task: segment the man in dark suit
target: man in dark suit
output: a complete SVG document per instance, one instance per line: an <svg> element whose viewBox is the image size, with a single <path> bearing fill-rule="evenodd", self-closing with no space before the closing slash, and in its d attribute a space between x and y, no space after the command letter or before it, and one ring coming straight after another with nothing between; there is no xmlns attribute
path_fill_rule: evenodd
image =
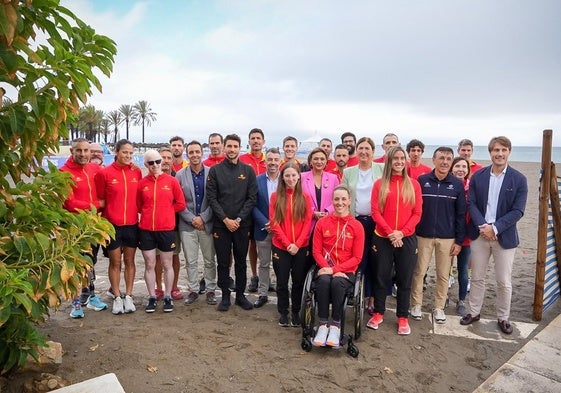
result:
<svg viewBox="0 0 561 393"><path fill-rule="evenodd" d="M268 302L269 279L270 273L272 232L269 227L269 203L271 194L276 191L279 177L279 170L281 162L281 156L278 148L270 148L266 154L266 173L260 175L256 178L258 190L257 195L257 201L252 211L252 215L254 223L254 239L256 240L258 260L258 275L259 279L258 292L258 298L254 303L254 307L259 308Z"/></svg>
<svg viewBox="0 0 561 393"><path fill-rule="evenodd" d="M508 159L512 146L508 138L501 136L492 138L488 145L492 164L476 172L471 178L468 199L468 209L472 219L467 228L467 234L472 239L471 246L472 276L469 300L471 312L461 319L461 325L467 325L479 320L485 293L485 278L490 257L493 256L497 286L497 295L496 306L499 329L506 334L512 334L512 329L509 320L512 290L511 277L516 248L520 244L516 224L524 214L528 191L527 180L523 174L508 165Z"/></svg>

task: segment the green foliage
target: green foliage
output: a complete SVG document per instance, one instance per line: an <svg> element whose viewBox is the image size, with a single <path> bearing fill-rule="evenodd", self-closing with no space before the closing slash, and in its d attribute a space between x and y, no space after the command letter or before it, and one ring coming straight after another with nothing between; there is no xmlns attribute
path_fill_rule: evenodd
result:
<svg viewBox="0 0 561 393"><path fill-rule="evenodd" d="M17 93L17 98L4 101L4 106L0 106L0 375L23 363L28 355L37 356L37 347L44 344L44 338L35 329L35 324L46 319L51 307L58 308L62 299L73 298L87 281L87 272L91 267L91 259L86 255L92 244L103 243L114 235L112 226L94 211L70 213L63 208L63 203L71 188L70 175L60 172L52 164L47 171L40 168L43 157L58 148L58 139L68 135L66 124L68 118L77 116L80 102L85 103L93 88L102 89L95 70L110 75L117 49L115 43L108 38L97 34L70 11L59 4L59 0L5 0L0 3L0 85L10 85ZM36 35L39 30L46 39L36 40Z"/></svg>

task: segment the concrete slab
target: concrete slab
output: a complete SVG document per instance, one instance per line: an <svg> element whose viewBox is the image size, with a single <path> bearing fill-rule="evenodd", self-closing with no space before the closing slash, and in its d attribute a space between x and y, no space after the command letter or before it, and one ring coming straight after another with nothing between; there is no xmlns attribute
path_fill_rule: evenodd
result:
<svg viewBox="0 0 561 393"><path fill-rule="evenodd" d="M561 383L543 376L513 365L506 364L499 368L496 372L474 391L474 393L481 393L490 392L497 393L528 392L561 392Z"/></svg>
<svg viewBox="0 0 561 393"><path fill-rule="evenodd" d="M470 325L464 326L460 324L460 316L447 315L447 322L443 324L434 323L432 319L432 314L428 313L427 314L433 324L432 333L441 335L470 338L470 339L517 343L520 341L526 340L539 324L532 323L516 322L510 321L514 332L510 335L505 335L499 330L496 319L483 319Z"/></svg>
<svg viewBox="0 0 561 393"><path fill-rule="evenodd" d="M561 352L559 349L550 347L548 344L538 341L534 339L528 343L509 360L508 364L522 368L526 370L556 381L561 383L560 367L559 363L561 359Z"/></svg>
<svg viewBox="0 0 561 393"><path fill-rule="evenodd" d="M58 393L97 393L101 392L106 393L126 393L114 373L110 373L95 378L52 391Z"/></svg>

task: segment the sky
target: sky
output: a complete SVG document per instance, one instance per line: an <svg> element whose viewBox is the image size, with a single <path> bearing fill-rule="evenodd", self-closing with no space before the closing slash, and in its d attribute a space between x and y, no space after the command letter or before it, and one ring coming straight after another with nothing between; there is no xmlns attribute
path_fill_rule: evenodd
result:
<svg viewBox="0 0 561 393"><path fill-rule="evenodd" d="M210 132L237 133L246 144L249 130L256 127L263 129L268 146L280 146L283 136L292 135L301 140L317 135L331 138L337 145L343 132L352 131L359 137L368 135L379 145L387 132L396 133L403 144L416 137L429 145L453 145L463 138L471 138L475 145L486 145L492 136L507 135L515 145L541 145L543 129L554 129L553 144L561 147L561 138L554 133L561 130L561 0L526 1L518 0L337 1L323 0L177 0L62 0L63 4L97 31L116 41L118 52L111 78L102 77L103 93L95 93L87 103L105 111L115 110L122 104L133 104L141 100L147 100L158 118L146 130L146 142L163 142L176 135L205 142ZM141 126L132 126L130 136L133 141L141 141Z"/></svg>

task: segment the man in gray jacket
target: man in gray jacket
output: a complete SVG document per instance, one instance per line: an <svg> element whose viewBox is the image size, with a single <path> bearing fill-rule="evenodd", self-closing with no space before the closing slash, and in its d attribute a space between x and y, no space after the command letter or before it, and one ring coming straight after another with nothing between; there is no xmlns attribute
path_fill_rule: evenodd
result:
<svg viewBox="0 0 561 393"><path fill-rule="evenodd" d="M205 190L209 168L202 164L202 145L196 141L192 141L187 144L186 150L190 165L180 170L176 175L184 194L187 207L179 215L178 225L187 269L187 277L189 292L184 304L192 304L199 298L195 288L199 286L198 260L199 248L203 257L204 263L204 274L207 288L206 299L207 303L213 305L218 304L215 296L216 284L216 269L215 252L212 235L213 219L212 209L210 208Z"/></svg>

